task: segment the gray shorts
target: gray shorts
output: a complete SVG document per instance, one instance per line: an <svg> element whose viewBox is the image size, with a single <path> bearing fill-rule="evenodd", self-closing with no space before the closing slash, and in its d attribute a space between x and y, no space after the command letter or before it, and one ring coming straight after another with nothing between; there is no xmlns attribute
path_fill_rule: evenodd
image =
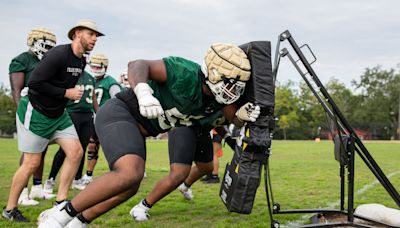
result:
<svg viewBox="0 0 400 228"><path fill-rule="evenodd" d="M20 152L27 153L40 153L44 151L48 144L53 144L55 139L62 138L66 138L79 139L76 131L74 125L73 125L62 130L56 130L49 139L39 136L35 134L28 129L26 129L17 116L16 120L18 139L18 148Z"/></svg>

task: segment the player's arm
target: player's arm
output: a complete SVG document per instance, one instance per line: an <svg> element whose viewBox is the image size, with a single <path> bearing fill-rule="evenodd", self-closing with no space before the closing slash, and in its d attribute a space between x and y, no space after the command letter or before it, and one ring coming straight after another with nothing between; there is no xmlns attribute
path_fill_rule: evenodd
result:
<svg viewBox="0 0 400 228"><path fill-rule="evenodd" d="M260 114L260 107L249 102L239 107L241 108L237 108L236 104L227 105L222 108L222 112L229 122L233 123L235 126L239 128L243 126L245 122L255 122L258 117Z"/></svg>
<svg viewBox="0 0 400 228"><path fill-rule="evenodd" d="M167 79L167 74L165 64L163 60L138 60L129 62L128 67L128 80L138 100L139 108L141 115L147 118L152 119L157 118L158 116L163 114L163 110L159 101L153 95L153 90L147 83L148 80L152 80L161 83L165 82Z"/></svg>
<svg viewBox="0 0 400 228"><path fill-rule="evenodd" d="M142 83L147 83L148 80L151 80L159 82L165 82L167 78L167 76L165 64L163 60L136 60L128 63L128 81L132 88L134 88L137 84Z"/></svg>
<svg viewBox="0 0 400 228"><path fill-rule="evenodd" d="M109 93L111 98L114 98L117 93L121 92L121 86L120 86L117 84L113 84L109 89Z"/></svg>
<svg viewBox="0 0 400 228"><path fill-rule="evenodd" d="M237 110L237 105L235 104L229 104L231 105L227 105L222 108L222 112L225 117L228 121L232 123L237 127L239 128L243 126L244 125L244 121L241 121L235 114Z"/></svg>
<svg viewBox="0 0 400 228"><path fill-rule="evenodd" d="M92 92L92 97L93 107L96 114L99 109L99 105L97 99L97 97L95 91L94 89Z"/></svg>
<svg viewBox="0 0 400 228"><path fill-rule="evenodd" d="M9 77L11 86L13 101L17 107L21 97L21 90L23 89L24 85L24 80L25 74L22 72L13 72L15 73L10 73Z"/></svg>

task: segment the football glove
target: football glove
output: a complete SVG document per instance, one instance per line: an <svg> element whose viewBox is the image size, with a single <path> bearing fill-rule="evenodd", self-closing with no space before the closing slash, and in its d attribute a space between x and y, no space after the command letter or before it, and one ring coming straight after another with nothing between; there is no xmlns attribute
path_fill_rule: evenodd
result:
<svg viewBox="0 0 400 228"><path fill-rule="evenodd" d="M249 102L245 104L237 110L236 115L239 120L246 122L255 122L258 117L260 114L260 107Z"/></svg>
<svg viewBox="0 0 400 228"><path fill-rule="evenodd" d="M153 95L153 91L150 86L146 83L139 83L135 86L134 91L135 95L136 94L138 101L140 114L145 117L149 119L154 119L158 117L158 115L162 115L164 112L160 103Z"/></svg>

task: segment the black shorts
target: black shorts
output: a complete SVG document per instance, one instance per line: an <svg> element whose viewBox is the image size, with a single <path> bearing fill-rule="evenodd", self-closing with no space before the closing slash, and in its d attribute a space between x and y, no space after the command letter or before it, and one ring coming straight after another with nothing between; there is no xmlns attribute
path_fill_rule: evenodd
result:
<svg viewBox="0 0 400 228"><path fill-rule="evenodd" d="M76 130L79 137L79 139L84 151L85 151L88 144L91 136L94 131L93 114L89 112L70 112L69 114Z"/></svg>
<svg viewBox="0 0 400 228"><path fill-rule="evenodd" d="M132 116L126 104L117 98L112 98L103 105L97 113L95 123L96 132L103 149L105 156L111 170L115 162L121 157L128 154L136 154L146 160L146 154L145 139L140 133L136 119Z"/></svg>
<svg viewBox="0 0 400 228"><path fill-rule="evenodd" d="M170 163L171 164L175 163L191 165L193 161L202 162L207 163L213 161L213 149L212 142L210 134L210 129L203 129L199 127L179 127L168 132L168 143Z"/></svg>

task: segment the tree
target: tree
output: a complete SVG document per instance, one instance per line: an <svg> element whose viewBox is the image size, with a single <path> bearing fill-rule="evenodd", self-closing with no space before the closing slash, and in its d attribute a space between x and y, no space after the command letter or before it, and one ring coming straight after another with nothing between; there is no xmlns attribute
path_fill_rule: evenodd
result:
<svg viewBox="0 0 400 228"><path fill-rule="evenodd" d="M10 95L10 92L8 88L7 88L2 84L0 84L0 136L3 134L8 134L8 135L12 134L16 131L15 120L15 115L16 109L12 99Z"/></svg>
<svg viewBox="0 0 400 228"><path fill-rule="evenodd" d="M357 117L363 119L371 128L372 133L374 134L376 138L392 138L396 133L396 129L398 125L399 108L400 90L400 75L395 73L395 69L382 70L380 66L377 66L373 68L367 68L361 77L359 81L353 80L352 84L362 91L360 97L362 113L357 113Z"/></svg>
<svg viewBox="0 0 400 228"><path fill-rule="evenodd" d="M275 115L278 116L278 121L277 123L278 129L282 130L283 140L288 138L287 134L287 130L300 126L298 115L298 99L295 90L292 89L293 82L290 81L285 84L276 86L275 101Z"/></svg>

